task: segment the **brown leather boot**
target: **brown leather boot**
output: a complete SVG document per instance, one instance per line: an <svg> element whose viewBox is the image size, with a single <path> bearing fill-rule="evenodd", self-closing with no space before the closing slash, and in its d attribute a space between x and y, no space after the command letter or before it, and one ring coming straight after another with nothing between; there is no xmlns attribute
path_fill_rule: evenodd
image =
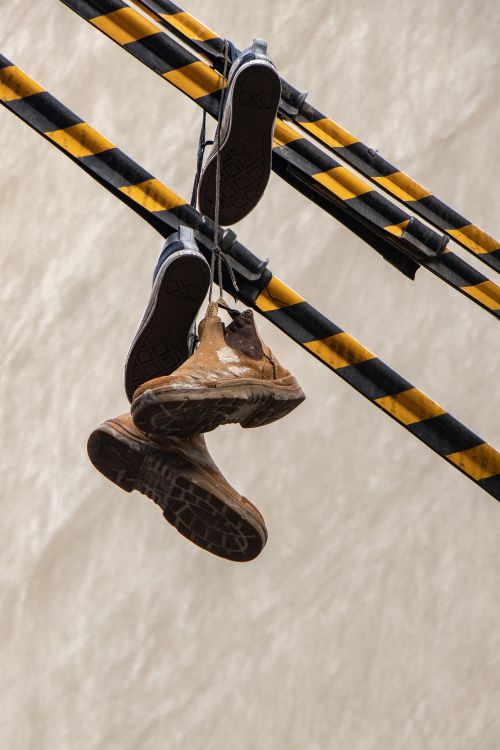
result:
<svg viewBox="0 0 500 750"><path fill-rule="evenodd" d="M171 375L153 379L143 384L135 391L131 411L134 422L141 430L156 435L186 437L193 434L211 431L219 425L238 422L244 427L256 427L276 421L290 412L304 400L305 396L296 379L278 362L257 332L252 311L248 310L240 314L226 327L217 315L218 302L211 302L199 329L200 343L196 352Z"/></svg>
<svg viewBox="0 0 500 750"><path fill-rule="evenodd" d="M90 435L87 446L89 458L95 467L109 479L127 492L136 490L146 495L159 505L165 518L183 535L195 544L216 555L234 561L250 561L261 552L267 540L267 533L264 520L255 506L229 485L211 458L202 435L195 435L188 439L167 438L160 445L135 427L128 413L105 422Z"/></svg>

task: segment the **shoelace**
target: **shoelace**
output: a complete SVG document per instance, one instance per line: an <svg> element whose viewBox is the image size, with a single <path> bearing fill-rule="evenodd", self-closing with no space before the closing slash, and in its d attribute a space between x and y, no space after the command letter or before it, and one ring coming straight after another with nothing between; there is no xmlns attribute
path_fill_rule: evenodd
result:
<svg viewBox="0 0 500 750"><path fill-rule="evenodd" d="M222 91L217 125L215 138L217 142L215 200L213 246L212 251L210 272L211 274L211 281L209 295L209 302L212 299L213 287L215 283L215 272L217 268L217 277L219 289L219 302L226 308L223 296L223 283L222 264L224 263L228 271L233 286L236 291L239 291L233 270L226 255L221 248L219 240L219 232L220 226L219 222L220 204L221 180L221 158L220 154L221 134L221 128L227 92L227 85ZM223 76L227 81L228 66L234 59L234 49L226 39L224 42L224 63Z"/></svg>
<svg viewBox="0 0 500 750"><path fill-rule="evenodd" d="M215 140L206 140L206 111L203 111L202 122L198 144L196 169L190 205L195 209L200 179L203 166L204 153L207 146L217 141L215 203L213 243L210 267L209 303L212 299L216 272L219 289L219 300L225 306L223 295L223 284L222 263L226 266L232 284L235 290L239 292L233 269L221 247L219 240L220 222L219 224L221 183L221 159L220 155L221 127L227 91L227 85L222 90ZM225 39L223 77L227 80L228 67L236 57L235 47Z"/></svg>

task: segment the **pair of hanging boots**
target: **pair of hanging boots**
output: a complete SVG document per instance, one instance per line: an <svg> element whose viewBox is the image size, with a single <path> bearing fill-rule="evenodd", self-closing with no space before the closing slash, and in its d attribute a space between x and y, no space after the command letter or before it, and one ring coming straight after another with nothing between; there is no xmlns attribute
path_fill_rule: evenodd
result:
<svg viewBox="0 0 500 750"><path fill-rule="evenodd" d="M259 336L252 311L232 312L233 321L226 326L218 315L218 302L211 302L198 330L199 344L195 351L193 324L209 284L208 265L195 244L192 231L182 227L165 245L155 272L151 297L126 359L125 386L131 405L131 412L106 421L90 435L87 448L90 459L99 471L127 492L138 490L160 506L166 519L191 541L210 552L233 561L249 561L260 553L268 539L265 522L257 508L230 485L210 457L203 435L222 424L239 423L244 427L254 427L271 423L284 416L301 403L304 395L297 381L278 361Z"/></svg>

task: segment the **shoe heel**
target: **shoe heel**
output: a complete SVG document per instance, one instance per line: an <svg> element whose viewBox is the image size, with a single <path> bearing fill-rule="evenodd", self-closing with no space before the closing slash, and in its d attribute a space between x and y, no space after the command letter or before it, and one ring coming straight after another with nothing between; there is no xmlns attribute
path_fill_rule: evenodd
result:
<svg viewBox="0 0 500 750"><path fill-rule="evenodd" d="M142 463L143 457L134 450L122 442L118 442L114 436L100 428L94 431L89 437L87 444L87 450L89 458L94 467L108 479L125 491L130 492L134 490Z"/></svg>
<svg viewBox="0 0 500 750"><path fill-rule="evenodd" d="M276 395L258 398L256 407L247 419L240 422L241 427L246 428L252 428L267 425L279 420L286 416L297 407L305 400L305 396L300 388L296 392L280 394L277 398Z"/></svg>

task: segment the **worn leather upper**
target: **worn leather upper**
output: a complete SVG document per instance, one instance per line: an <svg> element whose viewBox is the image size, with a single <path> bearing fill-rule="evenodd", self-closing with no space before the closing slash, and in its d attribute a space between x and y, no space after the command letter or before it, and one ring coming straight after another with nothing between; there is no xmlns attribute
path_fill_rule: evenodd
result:
<svg viewBox="0 0 500 750"><path fill-rule="evenodd" d="M200 344L195 353L172 374L153 379L140 386L134 393L134 401L147 390L164 387L177 387L181 389L192 387L214 387L236 380L265 380L272 381L290 377L290 373L281 365L261 339L256 329L253 312L248 310L238 316L227 328L218 315L218 302L211 302L208 307L206 315L199 327Z"/></svg>

